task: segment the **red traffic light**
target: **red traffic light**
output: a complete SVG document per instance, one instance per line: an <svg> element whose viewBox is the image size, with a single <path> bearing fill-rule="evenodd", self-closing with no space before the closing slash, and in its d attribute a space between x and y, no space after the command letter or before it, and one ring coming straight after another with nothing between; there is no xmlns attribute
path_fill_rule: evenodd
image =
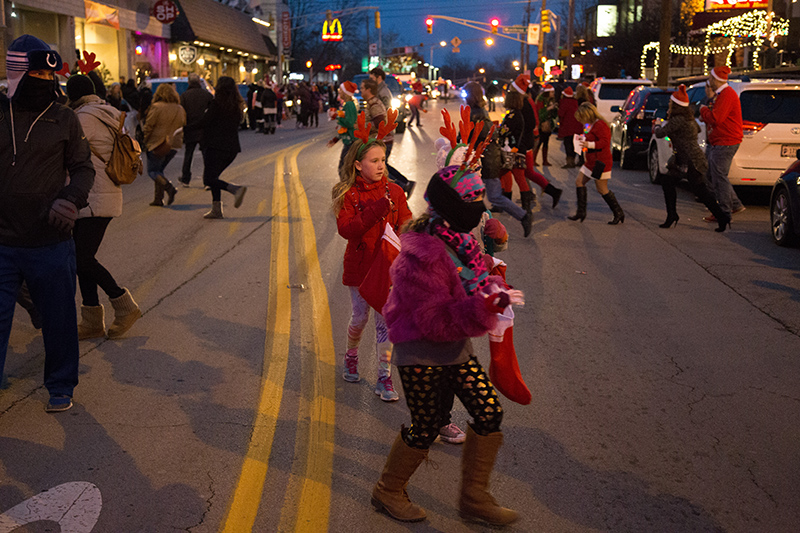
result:
<svg viewBox="0 0 800 533"><path fill-rule="evenodd" d="M500 22L499 20L500 19L494 18L492 19L491 20L491 24L494 28L495 27L499 26Z"/></svg>
<svg viewBox="0 0 800 533"><path fill-rule="evenodd" d="M428 17L425 22L427 27L427 33L432 33L433 18Z"/></svg>

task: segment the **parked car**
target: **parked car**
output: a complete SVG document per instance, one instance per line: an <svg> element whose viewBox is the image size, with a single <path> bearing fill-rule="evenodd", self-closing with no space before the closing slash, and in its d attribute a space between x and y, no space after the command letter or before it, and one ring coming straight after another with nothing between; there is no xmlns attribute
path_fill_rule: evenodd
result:
<svg viewBox="0 0 800 533"><path fill-rule="evenodd" d="M407 103L403 96L404 92L403 87L397 78L390 74L386 75L385 82L393 97L390 106L398 111L397 125L396 132L403 133L406 128L406 121L410 113ZM368 74L360 74L353 77L351 81L357 85L359 89L355 96L357 108L360 111L365 109L366 105L360 92L361 82L365 79L369 78Z"/></svg>
<svg viewBox="0 0 800 533"><path fill-rule="evenodd" d="M611 122L611 146L614 154L619 154L620 166L627 169L632 168L640 157L647 153L652 135L653 120L659 118L666 118L670 97L674 90L648 86L640 86L631 91L623 106L611 106L610 110L616 114Z"/></svg>
<svg viewBox="0 0 800 533"><path fill-rule="evenodd" d="M598 111L607 121L611 122L616 114L611 111L611 107L615 105L620 106L624 105L631 91L639 86L653 86L652 81L645 79L608 79L600 77L592 81L590 85L590 89L594 94Z"/></svg>
<svg viewBox="0 0 800 533"><path fill-rule="evenodd" d="M771 232L774 242L780 246L785 246L796 243L800 234L800 148L795 153L796 160L785 171L773 186L770 202L770 212Z"/></svg>
<svg viewBox="0 0 800 533"><path fill-rule="evenodd" d="M800 146L800 82L793 80L729 80L729 85L738 93L741 102L744 131L744 138L733 159L728 177L734 186L771 186L776 174L783 171ZM666 173L666 163L672 153L672 146L667 138L657 140L653 137L650 142L648 165L651 180L656 184L662 174ZM692 85L687 92L700 126L698 144L705 150L707 140L706 125L699 120L699 107L705 100L705 82Z"/></svg>

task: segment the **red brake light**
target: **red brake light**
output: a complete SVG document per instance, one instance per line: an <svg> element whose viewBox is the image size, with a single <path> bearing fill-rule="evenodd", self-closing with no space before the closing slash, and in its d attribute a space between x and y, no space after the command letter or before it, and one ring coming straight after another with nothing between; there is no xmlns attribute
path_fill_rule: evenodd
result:
<svg viewBox="0 0 800 533"><path fill-rule="evenodd" d="M753 134L759 131L765 127L767 123L763 123L751 121L746 121L746 119L743 123L743 132L746 134Z"/></svg>

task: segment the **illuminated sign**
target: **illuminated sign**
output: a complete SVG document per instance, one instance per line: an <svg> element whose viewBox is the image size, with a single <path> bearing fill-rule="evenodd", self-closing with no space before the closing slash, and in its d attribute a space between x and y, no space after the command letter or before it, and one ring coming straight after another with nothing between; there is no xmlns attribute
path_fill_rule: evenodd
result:
<svg viewBox="0 0 800 533"><path fill-rule="evenodd" d="M157 0L153 6L153 16L160 22L164 24L170 24L174 22L178 15L179 11L175 3L170 0Z"/></svg>
<svg viewBox="0 0 800 533"><path fill-rule="evenodd" d="M705 7L707 11L710 11L724 9L743 9L768 8L768 2L763 0L705 0Z"/></svg>
<svg viewBox="0 0 800 533"><path fill-rule="evenodd" d="M330 64L325 67L325 71L332 71L337 70L342 68L343 67L339 64Z"/></svg>
<svg viewBox="0 0 800 533"><path fill-rule="evenodd" d="M322 39L325 41L342 41L342 27L341 22L337 19L333 19L330 23L326 20L323 26Z"/></svg>
<svg viewBox="0 0 800 533"><path fill-rule="evenodd" d="M616 35L617 17L617 5L597 5L597 26L596 37L610 37Z"/></svg>

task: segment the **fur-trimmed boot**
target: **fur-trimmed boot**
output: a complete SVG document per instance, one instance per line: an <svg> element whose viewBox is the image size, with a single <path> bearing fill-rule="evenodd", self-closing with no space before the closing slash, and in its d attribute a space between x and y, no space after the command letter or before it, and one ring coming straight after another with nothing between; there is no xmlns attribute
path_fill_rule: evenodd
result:
<svg viewBox="0 0 800 533"><path fill-rule="evenodd" d="M426 519L426 513L422 508L411 502L406 491L406 487L410 478L419 466L428 457L428 450L424 450L410 447L404 442L401 431L394 443L388 457L382 474L372 493L371 503L379 510L385 511L391 517L401 521L415 522Z"/></svg>
<svg viewBox="0 0 800 533"><path fill-rule="evenodd" d="M108 331L108 336L110 339L119 338L127 332L142 315L141 311L128 289L124 289L124 294L119 297L110 299L115 315L114 320Z"/></svg>
<svg viewBox="0 0 800 533"><path fill-rule="evenodd" d="M81 305L81 323L78 324L78 335L80 340L95 338L105 337L104 310L103 305L93 306L85 306Z"/></svg>

